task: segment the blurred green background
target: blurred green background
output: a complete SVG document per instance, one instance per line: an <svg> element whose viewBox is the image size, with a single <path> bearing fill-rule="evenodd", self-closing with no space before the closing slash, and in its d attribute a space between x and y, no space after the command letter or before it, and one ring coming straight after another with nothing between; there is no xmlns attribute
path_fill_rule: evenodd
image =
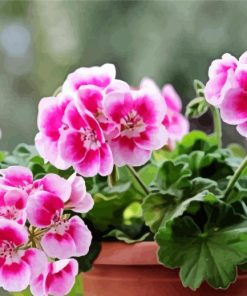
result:
<svg viewBox="0 0 247 296"><path fill-rule="evenodd" d="M155 79L160 86L167 82L172 82L183 99L184 104L194 97L192 85L193 79L197 78L205 82L207 78L207 71L211 60L220 56L226 51L238 56L247 49L246 33L247 11L247 2L242 1L100 1L8 1L0 0L0 125L3 135L0 145L0 149L12 149L19 142L33 143L33 139L37 130L36 124L37 104L42 97L51 95L56 88L62 83L68 73L81 66L99 65L109 61L117 66L118 77L136 86L143 76L150 76ZM199 120L192 122L192 128L196 127L211 131L211 118L208 114ZM225 141L243 141L237 134L234 128L227 126L225 130Z"/></svg>

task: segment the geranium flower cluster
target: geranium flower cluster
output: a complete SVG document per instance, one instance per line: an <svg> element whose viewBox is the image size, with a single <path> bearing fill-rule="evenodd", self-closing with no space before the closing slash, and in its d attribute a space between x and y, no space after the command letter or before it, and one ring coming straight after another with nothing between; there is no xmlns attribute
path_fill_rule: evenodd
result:
<svg viewBox="0 0 247 296"><path fill-rule="evenodd" d="M121 166L125 165L140 166L146 163L150 158L152 151L159 149L168 143L170 134L172 141L179 139L188 129L188 124L178 115L181 110L181 103L178 97L170 87L167 95L170 99L164 100L163 96L152 87L143 87L134 90L125 82L115 78L116 74L114 65L106 64L100 67L80 68L68 75L59 94L55 97L43 98L39 105L38 124L39 132L36 137L36 148L44 159L50 162L59 169L66 169L72 166L76 172L83 176L88 177L98 174L105 176L111 173L114 165Z"/></svg>
<svg viewBox="0 0 247 296"><path fill-rule="evenodd" d="M247 51L238 59L228 53L223 55L221 59L214 60L209 68L209 80L205 87L205 97L208 102L209 103L220 109L222 119L226 123L237 126L237 130L242 136L247 137Z"/></svg>
<svg viewBox="0 0 247 296"><path fill-rule="evenodd" d="M27 168L19 166L15 166L0 170L0 287L11 292L22 291L30 285L30 290L34 296L56 295L66 295L73 286L78 270L78 264L76 260L70 258L82 256L88 253L92 238L91 233L81 218L75 215L71 217L65 210L71 210L76 213L87 213L93 206L93 200L90 194L86 192L85 182L82 177L78 177L74 174L67 180L55 174L48 174L41 179L34 181L31 171Z"/></svg>
<svg viewBox="0 0 247 296"><path fill-rule="evenodd" d="M168 141L167 143L169 148L171 149L175 148L176 143L182 139L189 131L189 123L186 117L182 116L182 103L181 99L178 94L174 88L171 84L165 84L161 91L153 80L149 78L145 78L141 81L140 88L150 88L157 92L157 96L162 95L163 98L167 106L167 112L162 122L166 128L168 133Z"/></svg>

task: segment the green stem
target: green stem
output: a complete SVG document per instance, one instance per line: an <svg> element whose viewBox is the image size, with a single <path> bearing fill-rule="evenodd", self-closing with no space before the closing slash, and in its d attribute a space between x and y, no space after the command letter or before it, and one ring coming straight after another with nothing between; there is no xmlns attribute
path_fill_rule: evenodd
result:
<svg viewBox="0 0 247 296"><path fill-rule="evenodd" d="M218 109L212 106L211 105L212 116L213 114L214 127L215 135L216 133L218 147L219 149L222 148L222 127L221 120L220 116L219 111Z"/></svg>
<svg viewBox="0 0 247 296"><path fill-rule="evenodd" d="M149 190L147 186L145 184L140 178L138 174L135 170L135 169L129 166L127 166L127 167L140 186L142 187L143 191L147 194L149 194Z"/></svg>
<svg viewBox="0 0 247 296"><path fill-rule="evenodd" d="M107 179L109 187L112 187L117 184L117 183L119 179L119 177L118 168L114 165L112 173L109 175Z"/></svg>
<svg viewBox="0 0 247 296"><path fill-rule="evenodd" d="M235 184L241 175L244 170L247 166L247 156L242 162L238 168L235 172L230 181L229 182L224 195L224 198L227 200L228 197Z"/></svg>

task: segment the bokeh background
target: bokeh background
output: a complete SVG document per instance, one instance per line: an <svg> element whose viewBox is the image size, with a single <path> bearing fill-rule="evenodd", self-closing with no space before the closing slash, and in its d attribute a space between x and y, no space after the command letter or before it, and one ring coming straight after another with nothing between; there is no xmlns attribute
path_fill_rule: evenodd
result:
<svg viewBox="0 0 247 296"><path fill-rule="evenodd" d="M19 142L33 143L33 139L37 130L36 124L37 106L40 98L51 95L54 91L63 81L68 73L81 66L99 65L109 61L117 66L118 77L127 81L133 85L138 85L142 77L147 76L153 77L160 86L167 82L174 84L185 105L194 95L192 84L193 79L197 78L205 82L207 78L207 70L212 59L219 57L226 51L238 56L247 49L246 27L247 21L247 1L241 1L91 1L8 1L0 0L0 126L3 136L0 142L0 149L12 149ZM213 128L210 114L206 114L203 118L192 122L192 128L196 127L209 131ZM237 134L233 127L224 127L225 131L224 138L225 142L238 141L244 142Z"/></svg>

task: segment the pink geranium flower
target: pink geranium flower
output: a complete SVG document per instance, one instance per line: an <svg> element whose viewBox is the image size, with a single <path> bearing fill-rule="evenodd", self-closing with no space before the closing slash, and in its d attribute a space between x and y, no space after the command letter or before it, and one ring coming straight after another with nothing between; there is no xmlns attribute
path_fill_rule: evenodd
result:
<svg viewBox="0 0 247 296"><path fill-rule="evenodd" d="M20 166L12 166L8 168L0 170L0 187L4 190L10 190L17 189L23 194L30 196L34 194L39 191L44 191L49 192L55 194L61 198L66 202L70 197L72 189L70 182L59 176L55 174L48 174L41 179L34 181L32 173L30 169Z"/></svg>
<svg viewBox="0 0 247 296"><path fill-rule="evenodd" d="M68 128L62 135L59 144L59 148L62 158L73 166L76 172L84 176L88 177L96 175L98 173L103 176L109 175L113 168L113 164L112 153L109 146L106 142L101 128L93 116L89 113L82 110L78 111L74 102L71 102L66 109L64 116L64 122L67 124Z"/></svg>
<svg viewBox="0 0 247 296"><path fill-rule="evenodd" d="M18 249L24 245L28 242L28 234L25 228L14 221L12 221L5 219L0 219L0 287L11 292L17 292L26 289L29 284L31 280L35 275L41 271L46 263L46 258L44 254L39 250L32 248L25 250Z"/></svg>
<svg viewBox="0 0 247 296"><path fill-rule="evenodd" d="M234 72L229 73L229 78L231 82L228 87L227 91L225 91L223 100L220 106L220 110L223 121L229 124L237 125L237 129L239 133L243 136L247 137L247 77L247 52L245 52L240 58L237 66Z"/></svg>
<svg viewBox="0 0 247 296"><path fill-rule="evenodd" d="M189 123L187 119L181 114L182 110L182 103L181 99L174 88L171 84L167 84L163 86L162 91L161 91L154 81L148 78L144 78L141 83L141 88L148 88L152 89L156 92L159 97L161 92L164 99L167 106L167 112L162 122L165 126L167 130L168 134L168 147L172 150L175 146L177 141L180 141L183 137L185 135L189 132Z"/></svg>
<svg viewBox="0 0 247 296"><path fill-rule="evenodd" d="M50 97L44 98L39 102L38 123L39 132L35 138L35 145L37 150L42 157L47 161L48 161L58 168L61 169L65 169L69 168L69 164L64 161L60 156L58 149L58 145L61 133L66 130L67 126L63 121L64 112L68 104L73 98L70 96L61 93L56 97Z"/></svg>
<svg viewBox="0 0 247 296"><path fill-rule="evenodd" d="M33 226L40 228L48 228L41 240L41 245L47 255L54 258L65 259L74 256L82 256L88 253L92 238L91 233L85 224L79 217L75 216L70 219L68 219L63 215L64 203L62 199L50 193L44 192L40 192L28 199L27 210L27 218Z"/></svg>
<svg viewBox="0 0 247 296"><path fill-rule="evenodd" d="M133 166L139 166L144 164L149 160L152 151L160 148L167 143L167 133L166 128L162 125L162 121L166 114L166 105L162 97L157 95L152 91L145 89L137 91L119 92L111 92L104 98L103 105L104 114L115 124L116 130L113 134L109 143L113 153L114 163L118 166L122 166L127 164Z"/></svg>
<svg viewBox="0 0 247 296"><path fill-rule="evenodd" d="M31 283L31 291L33 295L38 296L45 296L52 295L56 296L67 295L73 286L75 282L75 277L78 272L78 264L76 260L72 259L68 259L66 260L62 260L54 262L48 264L46 270L38 275Z"/></svg>
<svg viewBox="0 0 247 296"><path fill-rule="evenodd" d="M73 73L69 74L63 85L62 90L65 93L72 93L76 92L83 86L89 86L87 85L95 86L101 89L104 89L110 85L115 78L116 74L115 66L112 64L105 64L101 66L87 67L83 67L76 70Z"/></svg>
<svg viewBox="0 0 247 296"><path fill-rule="evenodd" d="M71 193L70 198L66 201L65 206L66 209L69 209L75 212L82 213L86 213L92 209L94 204L94 202L92 196L86 191L86 187L84 179L81 177L75 175L77 174L72 174L68 180L69 183L70 181L71 187Z"/></svg>
<svg viewBox="0 0 247 296"><path fill-rule="evenodd" d="M24 193L20 190L15 189L6 191L0 189L0 218L2 217L10 220L14 220L20 224L25 224L26 220L26 216L25 209L27 201L27 194Z"/></svg>
<svg viewBox="0 0 247 296"><path fill-rule="evenodd" d="M238 63L238 59L227 53L223 55L221 59L214 60L209 68L209 80L205 87L205 97L208 102L212 105L219 107L224 99L225 92L231 87L231 76L236 70Z"/></svg>

